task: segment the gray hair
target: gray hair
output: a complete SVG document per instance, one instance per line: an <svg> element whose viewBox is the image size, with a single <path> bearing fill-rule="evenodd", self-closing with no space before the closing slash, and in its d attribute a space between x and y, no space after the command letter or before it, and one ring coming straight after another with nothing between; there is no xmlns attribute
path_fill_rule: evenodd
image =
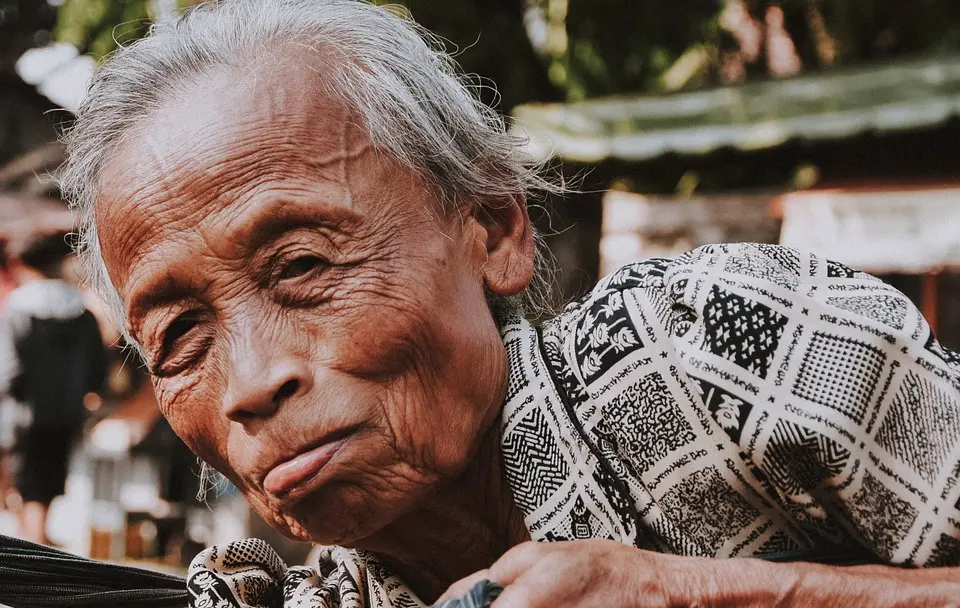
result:
<svg viewBox="0 0 960 608"><path fill-rule="evenodd" d="M155 24L146 37L121 48L98 70L72 127L65 134L67 160L59 175L63 196L79 214L80 256L92 287L101 295L117 327L124 329L124 306L108 275L102 259L94 209L100 172L126 134L208 69L254 62L270 46L289 41L314 51L330 51L346 59L331 67L328 91L358 117L375 145L418 173L436 192L445 212L451 212L458 201L479 200L489 205L512 197L564 192L563 182L546 177L542 166L524 154L525 140L510 132L499 113L477 100L475 80L462 74L440 40L393 7L376 6L361 0L212 0L184 13L180 18ZM511 298L490 297L491 308L498 319L514 314L540 314L548 309L552 293L549 256L538 236L534 280L523 293Z"/></svg>

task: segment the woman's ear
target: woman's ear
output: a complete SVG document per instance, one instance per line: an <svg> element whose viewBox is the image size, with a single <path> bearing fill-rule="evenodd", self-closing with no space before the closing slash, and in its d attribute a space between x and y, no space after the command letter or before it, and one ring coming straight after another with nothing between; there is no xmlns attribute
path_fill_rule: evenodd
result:
<svg viewBox="0 0 960 608"><path fill-rule="evenodd" d="M486 261L482 268L483 278L488 289L496 295L507 296L514 295L524 290L532 280L534 269L535 246L534 241L534 231L530 221L524 196L518 195L513 197L477 204L473 210L473 218L479 225L481 234L485 236Z"/></svg>

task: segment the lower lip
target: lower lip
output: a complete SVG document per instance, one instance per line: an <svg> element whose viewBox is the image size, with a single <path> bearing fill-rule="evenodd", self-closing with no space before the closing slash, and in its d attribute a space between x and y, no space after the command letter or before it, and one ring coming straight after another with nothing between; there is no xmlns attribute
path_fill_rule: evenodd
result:
<svg viewBox="0 0 960 608"><path fill-rule="evenodd" d="M325 444L297 456L279 465L271 470L264 479L263 484L264 490L276 495L287 493L318 474L328 463L345 442L346 438L337 441Z"/></svg>

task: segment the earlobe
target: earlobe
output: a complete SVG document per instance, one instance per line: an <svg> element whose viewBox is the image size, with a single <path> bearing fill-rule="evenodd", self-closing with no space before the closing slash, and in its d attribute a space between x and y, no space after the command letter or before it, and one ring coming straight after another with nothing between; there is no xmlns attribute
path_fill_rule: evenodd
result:
<svg viewBox="0 0 960 608"><path fill-rule="evenodd" d="M514 295L524 290L532 280L534 268L534 231L529 218L525 197L520 195L507 199L502 199L479 205L474 217L485 229L487 237L486 248L487 258L482 270L484 281L488 289L496 295L507 296Z"/></svg>

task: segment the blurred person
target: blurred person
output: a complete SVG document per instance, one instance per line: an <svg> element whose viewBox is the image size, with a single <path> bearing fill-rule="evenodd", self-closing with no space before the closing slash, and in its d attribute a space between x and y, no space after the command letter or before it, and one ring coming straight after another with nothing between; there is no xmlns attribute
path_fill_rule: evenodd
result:
<svg viewBox="0 0 960 608"><path fill-rule="evenodd" d="M208 549L189 570L193 606L304 605L421 606L486 578L506 588L495 606L830 605L945 605L960 595L960 356L942 348L908 298L872 277L797 249L750 244L705 246L678 257L630 263L599 282L590 294L555 314L540 297L548 287L527 209L527 195L552 188L499 117L475 98L448 56L425 42L422 29L384 8L353 0L224 0L205 4L118 52L100 68L68 139L68 161L60 185L82 220L83 254L107 308L148 362L161 411L190 448L237 487L258 514L291 538L328 546L308 568L288 570L258 541ZM836 568L845 558L872 564ZM536 327L524 315L546 317Z"/></svg>
<svg viewBox="0 0 960 608"><path fill-rule="evenodd" d="M61 278L61 268L71 250L62 237L37 238L21 252L13 265L13 273L19 286L8 295L3 320L4 341L0 346L6 353L0 372L0 390L29 410L29 423L18 434L15 448L20 461L14 484L22 499L19 534L24 539L47 544L46 527L48 508L53 499L64 492L69 458L85 419L84 396L102 385L105 369L105 354L96 320L85 308L79 290Z"/></svg>
<svg viewBox="0 0 960 608"><path fill-rule="evenodd" d="M9 252L9 244L6 239L0 237L0 314L2 314L6 297L16 286L12 265Z"/></svg>
<svg viewBox="0 0 960 608"><path fill-rule="evenodd" d="M2 390L0 390L0 510L6 510L12 489L12 474L10 456L14 445L15 433L22 411L21 406ZM4 362L12 362L16 358L8 332L7 324L3 320L7 295L16 287L8 251L8 242L0 237L0 368L4 367Z"/></svg>

